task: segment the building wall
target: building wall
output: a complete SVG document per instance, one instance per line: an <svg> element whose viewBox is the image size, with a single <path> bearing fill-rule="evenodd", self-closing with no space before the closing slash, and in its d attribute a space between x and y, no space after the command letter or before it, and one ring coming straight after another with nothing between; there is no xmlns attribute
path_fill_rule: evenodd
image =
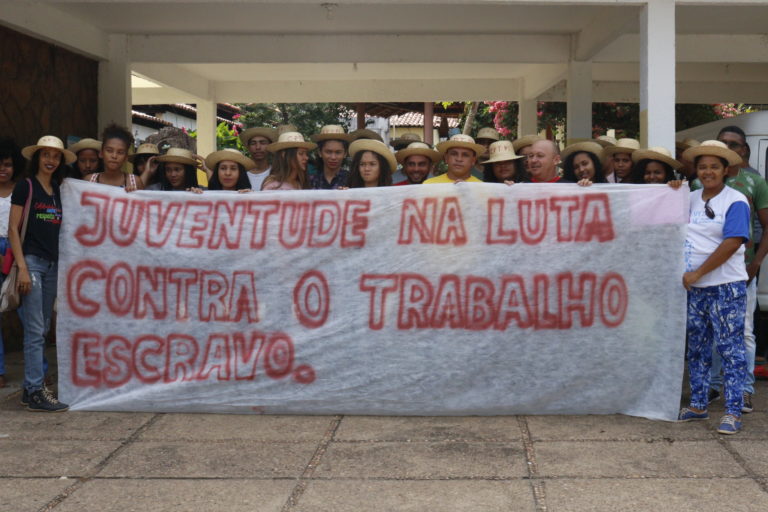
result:
<svg viewBox="0 0 768 512"><path fill-rule="evenodd" d="M81 137L97 137L97 81L98 63L64 49L0 26L0 135L10 135L21 146L35 143L41 135L52 134L65 140L70 135Z"/></svg>

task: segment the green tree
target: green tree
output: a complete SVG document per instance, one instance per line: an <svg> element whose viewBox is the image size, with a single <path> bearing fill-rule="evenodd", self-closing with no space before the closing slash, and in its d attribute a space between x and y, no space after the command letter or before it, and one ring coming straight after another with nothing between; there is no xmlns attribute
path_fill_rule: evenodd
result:
<svg viewBox="0 0 768 512"><path fill-rule="evenodd" d="M348 128L354 113L342 104L338 103L253 103L238 105L243 111L238 120L246 128L256 126L269 126L276 127L282 124L292 124L306 137L319 132L322 126L332 124L340 124Z"/></svg>

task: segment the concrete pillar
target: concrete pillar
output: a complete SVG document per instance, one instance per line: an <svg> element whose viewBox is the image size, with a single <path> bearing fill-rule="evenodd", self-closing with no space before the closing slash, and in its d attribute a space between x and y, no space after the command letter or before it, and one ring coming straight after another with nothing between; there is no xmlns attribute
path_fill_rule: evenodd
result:
<svg viewBox="0 0 768 512"><path fill-rule="evenodd" d="M434 103L430 102L424 102L424 137L423 139L426 144L430 145L434 145Z"/></svg>
<svg viewBox="0 0 768 512"><path fill-rule="evenodd" d="M216 104L210 100L197 100L196 106L197 110L197 116L196 120L197 126L197 153L204 157L217 150L216 127L217 127L216 112Z"/></svg>
<svg viewBox="0 0 768 512"><path fill-rule="evenodd" d="M640 18L640 118L641 142L642 147L661 146L673 151L675 146L675 103L676 99L675 54L675 0L649 0L641 9Z"/></svg>
<svg viewBox="0 0 768 512"><path fill-rule="evenodd" d="M126 34L117 34L108 36L108 60L99 62L98 75L98 123L100 132L107 125L113 122L123 126L131 130L131 112L132 108L131 95L130 58Z"/></svg>
<svg viewBox="0 0 768 512"><path fill-rule="evenodd" d="M538 133L538 126L537 103L537 99L521 99L518 103L518 137L534 134Z"/></svg>
<svg viewBox="0 0 768 512"><path fill-rule="evenodd" d="M571 61L569 65L567 85L567 140L579 138L592 138L592 61Z"/></svg>

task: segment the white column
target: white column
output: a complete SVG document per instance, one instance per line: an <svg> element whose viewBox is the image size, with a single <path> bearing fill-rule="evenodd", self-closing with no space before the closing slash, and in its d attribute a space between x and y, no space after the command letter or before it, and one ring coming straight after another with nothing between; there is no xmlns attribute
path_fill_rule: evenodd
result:
<svg viewBox="0 0 768 512"><path fill-rule="evenodd" d="M197 153L204 157L217 150L216 129L217 124L216 119L216 105L213 101L200 99L196 101L197 115L196 121L197 125Z"/></svg>
<svg viewBox="0 0 768 512"><path fill-rule="evenodd" d="M518 137L521 137L525 135L538 134L537 99L523 99L518 102Z"/></svg>
<svg viewBox="0 0 768 512"><path fill-rule="evenodd" d="M640 112L641 145L645 147L661 146L673 151L675 146L675 97L676 93L675 62L675 0L648 0L647 4L642 8L640 16Z"/></svg>
<svg viewBox="0 0 768 512"><path fill-rule="evenodd" d="M567 140L592 138L592 61L571 61L569 65L567 85Z"/></svg>
<svg viewBox="0 0 768 512"><path fill-rule="evenodd" d="M100 132L107 125L113 122L126 127L131 131L131 86L129 49L127 43L127 36L123 34L115 34L108 37L108 60L99 62L98 77L98 123Z"/></svg>

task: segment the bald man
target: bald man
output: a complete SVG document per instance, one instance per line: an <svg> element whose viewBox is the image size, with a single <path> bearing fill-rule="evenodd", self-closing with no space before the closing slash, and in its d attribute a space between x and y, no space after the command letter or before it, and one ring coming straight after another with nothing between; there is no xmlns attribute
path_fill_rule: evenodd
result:
<svg viewBox="0 0 768 512"><path fill-rule="evenodd" d="M560 152L559 147L554 141L548 140L540 140L533 143L529 151L527 162L527 169L532 183L551 183L562 182L561 176L559 175L557 167L560 161Z"/></svg>

